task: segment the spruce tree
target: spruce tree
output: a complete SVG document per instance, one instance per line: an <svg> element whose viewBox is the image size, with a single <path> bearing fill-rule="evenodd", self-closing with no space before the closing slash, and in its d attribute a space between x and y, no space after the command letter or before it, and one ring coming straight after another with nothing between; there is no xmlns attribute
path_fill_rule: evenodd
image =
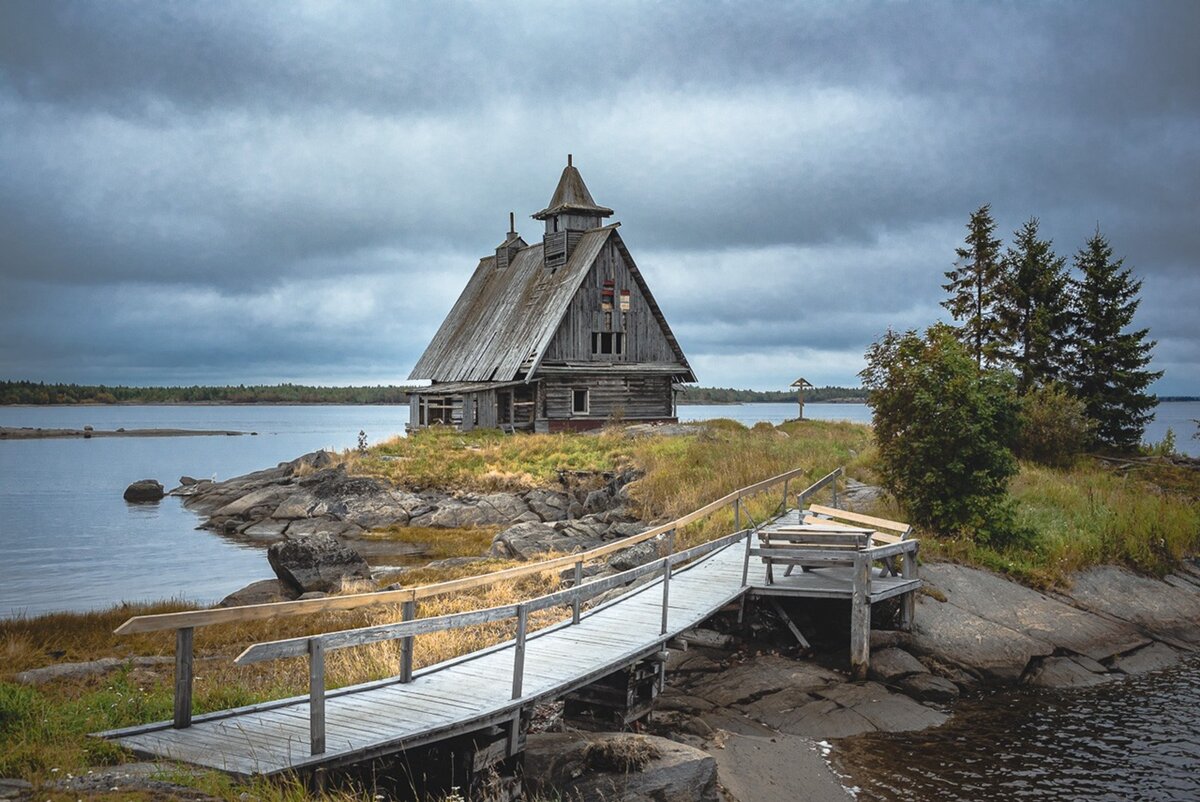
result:
<svg viewBox="0 0 1200 802"><path fill-rule="evenodd" d="M942 304L961 325L956 331L958 339L965 345L975 361L977 368L982 368L985 362L991 366L998 360L1001 328L997 315L998 289L1002 278L1000 240L993 236L996 226L990 214L990 204L985 204L972 214L967 225L968 233L964 246L956 249L957 259L955 268L944 273L949 282L942 287L951 295Z"/></svg>
<svg viewBox="0 0 1200 802"><path fill-rule="evenodd" d="M1073 316L1074 320L1076 361L1071 373L1073 389L1086 406L1088 416L1095 422L1094 437L1097 444L1123 450L1133 449L1138 445L1158 399L1144 390L1163 373L1146 370L1155 341L1147 340L1148 329L1128 330L1140 301L1138 297L1142 282L1133 279L1131 270L1123 268L1123 259L1112 260L1113 250L1098 228L1095 233L1075 256L1075 266L1080 274L1076 282Z"/></svg>
<svg viewBox="0 0 1200 802"><path fill-rule="evenodd" d="M1066 259L1053 253L1052 242L1039 238L1039 220L1034 216L1014 233L1013 245L1008 248L1003 263L1003 278L998 300L1001 345L998 352L1016 371L1019 393L1024 394L1034 387L1062 380L1070 342L1070 280L1065 267Z"/></svg>

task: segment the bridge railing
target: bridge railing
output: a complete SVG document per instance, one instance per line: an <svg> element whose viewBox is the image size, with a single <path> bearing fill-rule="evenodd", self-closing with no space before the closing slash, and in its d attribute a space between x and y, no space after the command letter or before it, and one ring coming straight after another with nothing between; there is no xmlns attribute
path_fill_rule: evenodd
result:
<svg viewBox="0 0 1200 802"><path fill-rule="evenodd" d="M697 559L740 540L745 542L748 557L753 529L745 529L679 552L672 551L673 532L668 532L668 550L664 557L617 574L580 584L518 603L397 623L365 627L254 644L242 652L234 661L240 665L293 657L307 657L309 661L309 718L311 755L322 754L325 749L325 670L324 655L328 651L396 640L409 641L416 636L459 629L482 624L516 619L511 695L512 701L523 698L524 661L530 614L541 610L572 604L573 614L568 626L580 623L580 603L645 577L659 576L662 580L661 623L660 635L665 637L669 630L669 596L671 575L675 566ZM743 570L742 587L748 583L747 570Z"/></svg>
<svg viewBox="0 0 1200 802"><path fill-rule="evenodd" d="M807 469L797 468L734 491L690 513L632 536L592 549L498 571L418 587L322 598L131 617L113 632L119 635L175 630L176 635L173 727L182 729L191 726L195 629L215 625L269 620L300 615L309 615L387 605L401 605L402 624L428 620L416 618L416 604L419 600L462 592L574 565L575 585L582 586L582 564L657 538L668 538L668 551L673 549L674 532L726 508L732 507L735 533L741 535L743 516L755 527L743 500L782 484L780 507L787 508L790 480L807 473ZM400 681L406 682L412 679L413 634L402 637ZM575 597L573 619L578 621L580 597ZM747 552L743 574L747 573L749 556ZM664 581L664 593L670 585ZM310 677L310 685L318 678Z"/></svg>

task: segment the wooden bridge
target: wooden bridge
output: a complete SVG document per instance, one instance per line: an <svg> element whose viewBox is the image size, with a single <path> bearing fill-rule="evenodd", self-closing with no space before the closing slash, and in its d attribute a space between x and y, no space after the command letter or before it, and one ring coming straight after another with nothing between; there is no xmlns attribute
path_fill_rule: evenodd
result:
<svg viewBox="0 0 1200 802"><path fill-rule="evenodd" d="M852 607L851 659L855 674L866 675L871 604L902 594L904 623L911 624L913 592L921 585L916 573L916 540L872 544L859 516L837 522L825 515L817 524L803 510L804 501L823 488L832 489L834 510L839 469L798 495L797 509L788 510L788 483L804 471L792 471L738 491L680 519L596 549L489 574L418 588L315 600L135 617L116 630L121 634L173 629L177 632L175 720L98 734L139 754L182 761L239 775L303 772L352 764L480 731L493 732L492 749L501 760L520 751L523 741L523 717L532 705L576 692L618 671L646 662L658 665L655 681L661 683L666 643L745 596L850 599ZM192 717L191 712L192 635L195 627L396 603L402 605L402 622L250 645L235 661L240 664L300 656L309 658L309 695ZM521 576L574 567L573 586L517 604L427 618L416 618L417 600L467 590ZM401 641L400 676L326 692L323 663L326 651L393 640ZM426 634L515 619L516 638L413 673L412 639ZM618 574L583 583L583 564L652 539L660 541L660 559ZM734 532L678 552L674 550L676 530L732 505ZM744 498L783 486L781 512L760 526L749 520ZM565 619L532 633L528 628L531 613L561 607ZM775 579L771 567L782 562L803 569ZM589 600L620 594L584 609ZM797 639L804 637L783 614Z"/></svg>

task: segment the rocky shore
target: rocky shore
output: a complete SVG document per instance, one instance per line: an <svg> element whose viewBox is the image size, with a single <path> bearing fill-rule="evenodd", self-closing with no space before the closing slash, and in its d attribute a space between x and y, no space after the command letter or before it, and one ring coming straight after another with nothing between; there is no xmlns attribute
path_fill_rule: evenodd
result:
<svg viewBox="0 0 1200 802"><path fill-rule="evenodd" d="M831 739L936 727L950 719L960 696L1001 684L1070 689L1117 681L1123 676L1169 668L1200 647L1200 565L1187 561L1161 581L1110 565L1077 573L1066 590L1044 594L984 570L948 563L926 563L920 568L927 585L918 600L913 632L889 631L886 606L878 614L868 682L849 682L844 633L836 603L793 603L788 612L814 643L815 651L802 652L768 606L751 604L744 625L729 611L671 646L666 687L658 699L647 736L553 732L530 736L526 771L530 780L567 798L784 800L803 786L815 800L849 798L826 759ZM629 488L637 474L565 476L561 487L516 493L460 494L398 488L378 479L350 476L331 454L316 452L276 467L219 483L185 479L171 493L204 517L204 526L225 535L269 544L277 577L226 602L243 603L344 589L339 583L380 577L359 554L372 555L373 532L394 527L452 528L496 526L490 554L517 559L587 548L643 530L629 503ZM620 571L655 557L652 547L617 554L600 572ZM306 580L291 552L327 550ZM844 498L868 505L879 489L853 484ZM637 756L637 772L611 764L611 754Z"/></svg>

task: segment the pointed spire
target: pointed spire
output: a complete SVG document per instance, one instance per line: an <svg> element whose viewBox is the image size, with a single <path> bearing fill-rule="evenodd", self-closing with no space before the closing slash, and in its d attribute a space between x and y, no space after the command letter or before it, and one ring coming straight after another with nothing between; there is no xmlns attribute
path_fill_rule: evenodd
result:
<svg viewBox="0 0 1200 802"><path fill-rule="evenodd" d="M567 162L550 202L544 210L531 216L535 219L544 220L556 214L569 213L597 216L602 218L613 215L613 210L596 204L586 186L577 168L573 166L572 154L568 154Z"/></svg>

